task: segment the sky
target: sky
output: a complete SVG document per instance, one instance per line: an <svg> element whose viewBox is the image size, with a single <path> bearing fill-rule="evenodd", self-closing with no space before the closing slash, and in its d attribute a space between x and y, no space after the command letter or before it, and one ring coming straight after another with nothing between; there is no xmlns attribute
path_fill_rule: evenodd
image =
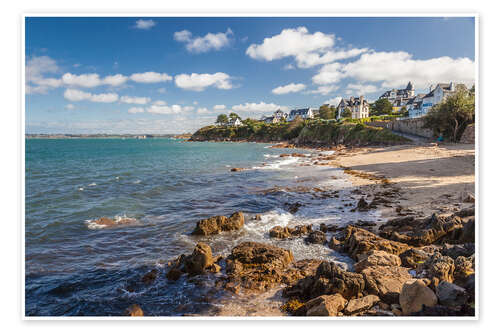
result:
<svg viewBox="0 0 500 333"><path fill-rule="evenodd" d="M471 86L475 79L475 34L473 17L306 17L48 17L27 17L25 23L25 106L26 133L66 133L77 134L100 133L155 133L159 134L192 132L205 125L213 124L218 114L235 112L243 118L260 118L279 109L286 111L307 107L317 108L324 103L337 105L341 98L362 95L373 102L386 90L406 87L408 81L414 82L417 92L427 92L432 84L453 81Z"/></svg>

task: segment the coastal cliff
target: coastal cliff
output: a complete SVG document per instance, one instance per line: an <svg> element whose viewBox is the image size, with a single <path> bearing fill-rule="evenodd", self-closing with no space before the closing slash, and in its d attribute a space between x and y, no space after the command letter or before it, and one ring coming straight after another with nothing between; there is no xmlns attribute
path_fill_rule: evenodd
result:
<svg viewBox="0 0 500 333"><path fill-rule="evenodd" d="M410 140L393 133L389 130L365 125L366 124L344 123L340 123L332 121L305 121L299 120L288 123L271 124L259 123L249 123L239 127L219 126L212 125L201 128L191 136L190 141L245 141L264 142L287 141L291 143L302 145L339 145L360 146L386 144L401 144Z"/></svg>

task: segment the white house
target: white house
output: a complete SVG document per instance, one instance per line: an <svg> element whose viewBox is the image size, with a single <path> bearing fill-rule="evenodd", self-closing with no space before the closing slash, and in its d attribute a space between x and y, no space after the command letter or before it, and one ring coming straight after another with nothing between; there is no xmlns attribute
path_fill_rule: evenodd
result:
<svg viewBox="0 0 500 333"><path fill-rule="evenodd" d="M337 115L337 119L341 118L345 110L350 109L353 119L358 119L365 118L369 117L369 103L364 99L364 95L359 97L352 97L347 100L343 98L340 102L338 107L339 111Z"/></svg>
<svg viewBox="0 0 500 333"><path fill-rule="evenodd" d="M444 99L458 90L467 89L467 87L463 84L457 84L453 82L448 83L439 83L434 87L431 85L429 89L429 93L422 97L421 105L415 105L410 112L410 117L413 118L424 116L435 105L439 103Z"/></svg>
<svg viewBox="0 0 500 333"><path fill-rule="evenodd" d="M290 121L294 120L297 116L299 116L304 119L310 119L314 118L313 108L305 108L303 109L297 109L290 111L290 113L287 120Z"/></svg>
<svg viewBox="0 0 500 333"><path fill-rule="evenodd" d="M413 83L410 81L405 89L392 89L385 92L378 98L380 99L384 98L389 100L393 106L393 112L399 112L403 106L407 105L415 95L415 89Z"/></svg>
<svg viewBox="0 0 500 333"><path fill-rule="evenodd" d="M229 126L232 126L237 127L242 125L242 123L240 119L238 118L234 118L229 120Z"/></svg>

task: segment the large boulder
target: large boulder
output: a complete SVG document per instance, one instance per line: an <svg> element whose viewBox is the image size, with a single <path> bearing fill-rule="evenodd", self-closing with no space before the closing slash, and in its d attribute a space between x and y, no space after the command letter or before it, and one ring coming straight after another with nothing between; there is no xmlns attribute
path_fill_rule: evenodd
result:
<svg viewBox="0 0 500 333"><path fill-rule="evenodd" d="M206 268L213 264L213 260L212 253L210 246L204 243L198 243L190 256L186 257L185 264L185 268L187 273L191 275L196 275L203 274Z"/></svg>
<svg viewBox="0 0 500 333"><path fill-rule="evenodd" d="M269 235L271 238L275 238L284 239L291 237L291 233L289 231L288 227L275 226L270 230Z"/></svg>
<svg viewBox="0 0 500 333"><path fill-rule="evenodd" d="M385 239L378 236L366 230L356 227L348 226L345 230L343 246L343 250L356 260L362 259L365 254L373 250L385 251L386 252L397 255L407 250L409 246L405 244Z"/></svg>
<svg viewBox="0 0 500 333"><path fill-rule="evenodd" d="M410 279L403 284L401 292L399 296L399 302L401 306L404 315L408 315L412 313L418 312L422 310L424 306L430 307L437 305L437 298L435 294L422 280L418 279Z"/></svg>
<svg viewBox="0 0 500 333"><path fill-rule="evenodd" d="M355 271L359 273L366 268L373 266L401 266L401 260L398 256L383 251L373 250L368 252L366 258L356 263L354 266Z"/></svg>
<svg viewBox="0 0 500 333"><path fill-rule="evenodd" d="M436 278L440 281L454 282L453 281L454 272L455 268L454 261L452 258L442 255L438 252L436 252L427 259L418 269L420 273L421 273L430 279Z"/></svg>
<svg viewBox="0 0 500 333"><path fill-rule="evenodd" d="M357 273L348 272L342 269L334 263L326 261L322 261L319 265L314 276L307 276L289 287L285 288L282 296L299 298L303 300L309 300L312 298L323 295L341 294L344 298L348 299L361 297L365 286L365 282L363 276Z"/></svg>
<svg viewBox="0 0 500 333"><path fill-rule="evenodd" d="M398 302L400 292L404 283L412 278L412 277L409 273L407 268L396 266L372 266L365 269L361 272L366 282L366 290L368 293L378 295L385 303L392 304Z"/></svg>
<svg viewBox="0 0 500 333"><path fill-rule="evenodd" d="M347 301L339 294L335 294L333 295L323 295L315 298L307 302L303 306L307 316L338 316L339 312L343 310Z"/></svg>
<svg viewBox="0 0 500 333"><path fill-rule="evenodd" d="M402 266L412 268L416 268L420 265L424 263L427 258L431 256L431 253L429 253L420 249L414 248L412 248L400 254L399 256L401 260L402 264Z"/></svg>
<svg viewBox="0 0 500 333"><path fill-rule="evenodd" d="M198 221L196 226L192 234L195 235L203 235L203 236L219 234L223 231L227 231L238 230L242 228L244 224L244 216L242 212L235 212L228 218L225 216L215 216L205 219Z"/></svg>
<svg viewBox="0 0 500 333"><path fill-rule="evenodd" d="M474 242L474 209L468 208L455 213L451 215L440 215L434 214L428 218L420 219L409 217L400 218L389 221L384 225L380 227L380 235L385 238L415 246L423 246L438 243L455 243Z"/></svg>
<svg viewBox="0 0 500 333"><path fill-rule="evenodd" d="M379 297L375 295L368 295L361 298L355 299L351 299L348 304L344 309L344 313L349 315L361 312L367 310L371 308L380 301Z"/></svg>
<svg viewBox="0 0 500 333"><path fill-rule="evenodd" d="M144 316L144 313L140 306L136 304L134 304L130 306L124 311L124 315L127 316Z"/></svg>
<svg viewBox="0 0 500 333"><path fill-rule="evenodd" d="M290 251L274 246L266 244L253 242L243 242L232 249L231 255L226 260L226 266L227 278L225 282L226 287L229 285L237 285L247 290L259 291L263 291L283 281L290 265L294 259L293 255Z"/></svg>
<svg viewBox="0 0 500 333"><path fill-rule="evenodd" d="M440 304L445 306L454 307L459 307L463 305L467 302L468 298L467 293L465 289L454 284L445 281L441 281L436 289L436 293Z"/></svg>
<svg viewBox="0 0 500 333"><path fill-rule="evenodd" d="M320 231L312 231L308 236L306 239L307 244L308 243L315 244L324 244L326 241L326 235L324 232Z"/></svg>

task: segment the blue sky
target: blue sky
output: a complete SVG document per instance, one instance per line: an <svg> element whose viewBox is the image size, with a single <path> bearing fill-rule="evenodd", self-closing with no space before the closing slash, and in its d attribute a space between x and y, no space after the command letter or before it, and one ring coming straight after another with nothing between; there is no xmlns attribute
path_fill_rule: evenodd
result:
<svg viewBox="0 0 500 333"><path fill-rule="evenodd" d="M244 117L258 118L279 108L289 110L298 107L318 107L324 103L336 104L341 97L364 95L373 101L387 89L405 87L408 81L414 82L418 92L427 91L430 84L454 81L471 85L475 79L474 50L474 18L389 18L350 18L226 18L86 17L80 18L46 17L26 19L26 133L178 133L195 130L214 121L217 114L235 112Z"/></svg>

